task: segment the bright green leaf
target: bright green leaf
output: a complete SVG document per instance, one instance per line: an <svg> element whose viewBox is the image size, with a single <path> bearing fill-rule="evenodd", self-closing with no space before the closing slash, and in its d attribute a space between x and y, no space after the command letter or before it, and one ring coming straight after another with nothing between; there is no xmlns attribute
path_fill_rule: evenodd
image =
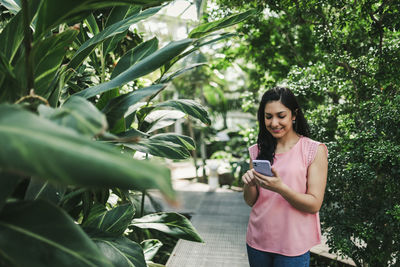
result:
<svg viewBox="0 0 400 267"><path fill-rule="evenodd" d="M133 220L131 225L143 229L154 229L177 238L198 242L203 242L203 241L195 229L187 218L180 214L170 212L172 213L156 213L147 215Z"/></svg>

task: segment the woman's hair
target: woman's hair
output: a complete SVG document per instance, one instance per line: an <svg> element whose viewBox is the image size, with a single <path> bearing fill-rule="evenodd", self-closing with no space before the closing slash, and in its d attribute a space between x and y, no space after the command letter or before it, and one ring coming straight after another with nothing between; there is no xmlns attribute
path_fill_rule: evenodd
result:
<svg viewBox="0 0 400 267"><path fill-rule="evenodd" d="M293 127L296 133L305 136L309 137L309 126L299 105L294 94L287 88L276 87L264 93L261 100L258 111L259 132L257 141L259 152L257 159L264 159L269 160L272 165L275 154L275 150L277 145L276 137L275 139L266 128L265 121L265 107L267 103L275 101L279 101L286 107L291 110L292 116L295 115L296 117Z"/></svg>

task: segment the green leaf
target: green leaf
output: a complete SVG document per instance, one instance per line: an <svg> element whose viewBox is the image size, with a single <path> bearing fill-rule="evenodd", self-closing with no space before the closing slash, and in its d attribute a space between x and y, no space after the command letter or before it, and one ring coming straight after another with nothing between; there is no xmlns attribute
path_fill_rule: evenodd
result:
<svg viewBox="0 0 400 267"><path fill-rule="evenodd" d="M149 133L168 126L173 124L179 119L183 118L186 115L183 112L174 110L155 110L146 116L145 120L140 126L139 130Z"/></svg>
<svg viewBox="0 0 400 267"><path fill-rule="evenodd" d="M129 82L152 72L162 66L167 62L172 59L183 51L192 43L192 39L186 39L170 43L156 52L148 56L126 70L108 82L97 85L86 89L80 92L75 94L83 97L89 98L94 96L121 86Z"/></svg>
<svg viewBox="0 0 400 267"><path fill-rule="evenodd" d="M96 237L92 239L96 244L102 253L104 255L112 261L114 267L127 267L125 266L134 267L147 267L144 256L143 251L141 246L135 242L125 237L112 238L108 237Z"/></svg>
<svg viewBox="0 0 400 267"><path fill-rule="evenodd" d="M252 9L239 14L234 15L224 18L220 20L206 23L200 25L192 30L189 34L189 38L198 38L203 36L207 34L227 27L232 26L240 22L257 13L258 11L254 9Z"/></svg>
<svg viewBox="0 0 400 267"><path fill-rule="evenodd" d="M150 140L162 140L172 142L176 144L178 144L184 147L188 150L194 150L195 148L195 143L193 139L187 136L173 133L164 133L160 134L154 135L150 137Z"/></svg>
<svg viewBox="0 0 400 267"><path fill-rule="evenodd" d="M49 203L42 200L32 202L28 201L12 203L6 205L0 215L0 251L16 266L30 266L34 267L51 266L113 266L100 252L94 243L68 215L57 207ZM21 256L21 248L23 248L23 256Z"/></svg>
<svg viewBox="0 0 400 267"><path fill-rule="evenodd" d="M124 117L124 115L128 110L129 108L145 98L156 94L162 90L168 85L164 84L157 84L148 87L139 89L135 91L119 96L110 100L107 104L102 111L107 117L108 122L111 129L117 121Z"/></svg>
<svg viewBox="0 0 400 267"><path fill-rule="evenodd" d="M78 132L91 137L103 133L107 128L107 122L104 114L99 111L92 103L83 98L75 96L72 96L67 100L61 108L54 109L43 105L40 105L38 109L40 115L58 124L59 125L74 129Z"/></svg>
<svg viewBox="0 0 400 267"><path fill-rule="evenodd" d="M58 183L107 188L114 187L141 190L152 188L160 189L166 196L173 198L175 194L171 184L170 173L167 168L148 162L135 160L126 155L122 154L114 147L98 142L93 141L88 138L79 135L71 129L59 126L43 118L15 106L3 104L0 107L0 168L6 171L17 171L24 174L38 176Z"/></svg>
<svg viewBox="0 0 400 267"><path fill-rule="evenodd" d="M167 141L163 140L157 140L143 139L136 143L121 143L125 146L134 150L160 157L174 159L185 159L190 157L190 153L184 146Z"/></svg>
<svg viewBox="0 0 400 267"><path fill-rule="evenodd" d="M155 105L155 108L166 107L171 107L175 109L179 110L193 117L198 119L204 123L208 125L212 124L210 119L209 119L207 111L198 103L196 101L187 99L179 99L177 100L171 100L159 103L160 104Z"/></svg>
<svg viewBox="0 0 400 267"><path fill-rule="evenodd" d="M145 240L141 242L141 245L143 249L145 260L148 261L152 260L157 253L160 248L162 247L163 243L160 241L156 239L148 239L150 240Z"/></svg>
<svg viewBox="0 0 400 267"><path fill-rule="evenodd" d="M133 220L131 225L143 229L154 229L177 238L198 242L203 242L203 241L188 219L182 215L175 213L156 213L144 216Z"/></svg>
<svg viewBox="0 0 400 267"><path fill-rule="evenodd" d="M49 0L43 0L37 16L38 18L35 34L34 36L36 40L49 31L60 24L65 23L70 24L75 23L80 21L86 17L91 13L96 10L104 8L109 7L120 5L128 5L139 4L143 1L127 0L116 0L112 1L104 0L71 0L67 1Z"/></svg>
<svg viewBox="0 0 400 267"><path fill-rule="evenodd" d="M20 181L21 180L21 176L3 171L0 168L0 211L1 211L9 195L13 193L17 185Z"/></svg>
<svg viewBox="0 0 400 267"><path fill-rule="evenodd" d="M61 199L64 195L66 191L66 187L65 186L57 185L50 184L49 181L44 181L33 176L30 180L29 185L26 191L25 196L25 200L34 200L41 199L46 200L53 203L53 204L58 205Z"/></svg>
<svg viewBox="0 0 400 267"><path fill-rule="evenodd" d="M92 208L88 218L82 225L83 227L88 228L94 228L103 232L116 236L120 236L124 233L134 216L135 212L134 207L130 204L123 204L125 205L120 205L108 211L101 205L96 205L101 207Z"/></svg>
<svg viewBox="0 0 400 267"><path fill-rule="evenodd" d="M112 9L110 13L107 17L105 28L109 27L111 25L120 21L128 16L130 16L134 14L138 14L141 10L143 6L131 6L133 7L125 6L117 6ZM129 31L127 30L124 32L116 35L111 38L106 40L103 44L103 55L107 55L114 50L120 41L125 38L126 34Z"/></svg>
<svg viewBox="0 0 400 267"><path fill-rule="evenodd" d="M117 76L121 73L128 69L128 68L141 60L146 57L157 51L158 47L158 40L155 36L154 38L140 44L123 55L116 66L112 73L111 78L111 79Z"/></svg>
<svg viewBox="0 0 400 267"><path fill-rule="evenodd" d="M7 62L11 63L15 55L21 44L24 37L23 33L24 33L22 21L22 12L20 12L9 21L0 34L0 43L1 51L4 55L7 60Z"/></svg>
<svg viewBox="0 0 400 267"><path fill-rule="evenodd" d="M68 65L70 69L71 68L75 68L80 65L89 54L95 49L97 45L114 36L124 32L133 24L140 21L145 19L153 15L159 11L162 7L157 7L153 8L150 8L144 11L137 14L134 14L127 18L112 25L108 27L92 38L88 40L81 46L79 48L74 55Z"/></svg>
<svg viewBox="0 0 400 267"><path fill-rule="evenodd" d="M34 79L35 93L40 95L44 97L44 98L48 98L52 92L50 86L62 62L67 51L67 47L70 45L77 35L79 31L73 30L67 30L61 33L53 35L47 38L42 41L36 42L32 48L32 52L31 57L33 58L34 68Z"/></svg>
<svg viewBox="0 0 400 267"><path fill-rule="evenodd" d="M21 5L20 0L0 0L0 3L13 14L17 14L20 10L21 9Z"/></svg>
<svg viewBox="0 0 400 267"><path fill-rule="evenodd" d="M204 62L202 63L197 63L184 68L177 71L160 80L161 83L166 83L170 81L176 77L188 71L198 67L201 66L208 64Z"/></svg>

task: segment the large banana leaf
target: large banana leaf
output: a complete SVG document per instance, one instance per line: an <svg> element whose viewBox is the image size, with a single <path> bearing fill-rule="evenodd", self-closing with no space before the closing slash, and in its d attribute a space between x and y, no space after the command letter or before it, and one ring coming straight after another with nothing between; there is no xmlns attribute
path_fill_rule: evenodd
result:
<svg viewBox="0 0 400 267"><path fill-rule="evenodd" d="M154 229L175 237L191 241L200 242L204 242L201 238L188 219L182 215L173 212L167 213L156 213L147 215L133 220L131 225L143 229Z"/></svg>
<svg viewBox="0 0 400 267"><path fill-rule="evenodd" d="M75 94L83 97L89 98L121 86L129 82L152 72L164 65L164 64L178 55L183 51L190 45L192 44L193 40L189 39L184 39L176 42L172 42L167 45L149 56L146 57L117 76L113 79L108 82L97 85L86 89L80 92Z"/></svg>
<svg viewBox="0 0 400 267"><path fill-rule="evenodd" d="M67 100L61 108L54 109L43 105L40 105L38 108L40 115L58 124L59 125L68 127L73 129L82 134L87 135L92 137L98 135L102 133L106 130L107 126L107 122L104 114L99 111L92 103L81 97L76 96L72 96Z"/></svg>
<svg viewBox="0 0 400 267"><path fill-rule="evenodd" d="M141 5L144 1L128 0L115 0L111 1L107 0L71 0L67 1L51 0L41 0L42 3L38 12L38 20L36 26L36 30L34 35L36 40L60 24L65 23L72 24L80 21L86 17L92 12L99 9L109 7L120 5L132 5L136 4Z"/></svg>
<svg viewBox="0 0 400 267"><path fill-rule="evenodd" d="M102 232L110 234L114 236L121 236L125 232L134 216L135 211L132 205L128 204L120 205L108 211L104 206L99 204L92 208L92 209L87 220L82 225L83 227L88 228L93 228Z"/></svg>
<svg viewBox="0 0 400 267"><path fill-rule="evenodd" d="M62 62L67 51L67 47L70 45L77 35L79 31L73 30L67 30L59 34L53 35L41 41L36 42L32 49L31 56L33 59L32 61L34 65L34 79L35 93L47 98L49 97L51 93L50 86Z"/></svg>
<svg viewBox="0 0 400 267"><path fill-rule="evenodd" d="M168 85L164 84L158 84L147 87L139 89L135 91L119 96L110 100L107 104L102 111L107 117L108 123L112 129L117 121L124 117L124 115L128 110L132 106L140 101L145 98L153 95L159 92L164 89Z"/></svg>
<svg viewBox="0 0 400 267"><path fill-rule="evenodd" d="M124 32L133 24L149 17L157 13L162 7L156 7L154 8L150 8L144 11L137 14L134 14L129 17L114 24L108 27L87 41L78 49L69 63L68 66L73 69L80 65L87 56L95 49L97 45L119 34Z"/></svg>
<svg viewBox="0 0 400 267"><path fill-rule="evenodd" d="M147 267L144 256L142 247L135 242L125 237L118 237L114 238L110 237L95 237L91 239L96 243L96 244L102 253L104 255L112 261L114 267L127 267L125 266L134 267Z"/></svg>
<svg viewBox="0 0 400 267"><path fill-rule="evenodd" d="M193 100L187 99L179 99L177 100L170 100L163 102L160 103L154 106L155 108L166 107L171 107L177 110L179 110L193 117L198 119L204 123L208 125L212 124L210 119L209 119L207 111L197 102Z"/></svg>
<svg viewBox="0 0 400 267"><path fill-rule="evenodd" d="M155 36L154 38L140 44L123 55L114 69L111 76L111 79L117 76L121 73L128 69L128 68L141 60L146 57L157 51L158 47L158 40Z"/></svg>
<svg viewBox="0 0 400 267"><path fill-rule="evenodd" d="M134 160L126 155L122 154L114 147L82 137L72 130L55 124L47 120L15 106L3 104L0 108L0 168L6 171L38 176L58 183L107 188L114 187L143 190L150 188L158 188L167 196L174 198L174 193L171 183L169 169L147 162Z"/></svg>
<svg viewBox="0 0 400 267"><path fill-rule="evenodd" d="M200 25L192 30L189 34L189 38L198 38L203 36L209 33L225 28L236 24L240 22L257 13L258 11L254 9L252 9L239 14L237 14L224 18L220 20L206 23Z"/></svg>
<svg viewBox="0 0 400 267"><path fill-rule="evenodd" d="M112 265L103 255L94 243L72 219L67 214L57 207L43 200L10 203L6 205L0 214L0 251L13 266L28 266L32 267L53 266L72 266L93 267L104 266L111 267Z"/></svg>

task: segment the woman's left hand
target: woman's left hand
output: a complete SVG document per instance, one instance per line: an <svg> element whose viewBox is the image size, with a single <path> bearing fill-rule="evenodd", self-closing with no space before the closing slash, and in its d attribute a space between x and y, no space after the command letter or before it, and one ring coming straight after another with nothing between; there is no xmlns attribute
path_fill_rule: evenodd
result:
<svg viewBox="0 0 400 267"><path fill-rule="evenodd" d="M261 187L266 189L272 191L279 193L280 189L285 185L279 175L274 168L270 168L274 176L266 176L261 174L257 172L253 169L254 175L256 179L256 183Z"/></svg>

